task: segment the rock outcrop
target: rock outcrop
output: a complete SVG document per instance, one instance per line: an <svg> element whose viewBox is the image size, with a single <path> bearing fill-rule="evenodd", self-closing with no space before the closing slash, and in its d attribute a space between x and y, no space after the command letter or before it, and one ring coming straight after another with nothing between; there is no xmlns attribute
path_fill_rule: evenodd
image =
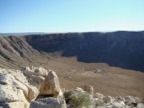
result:
<svg viewBox="0 0 144 108"><path fill-rule="evenodd" d="M48 96L56 97L60 95L61 91L59 83L59 80L55 72L50 70L47 70L41 67L32 67L32 69L31 70L28 66L26 69L20 70L16 70L4 69L0 68L0 106L3 108L29 108L29 104L33 101L39 96L45 95Z"/></svg>
<svg viewBox="0 0 144 108"><path fill-rule="evenodd" d="M66 100L67 106L69 108L144 108L144 104L141 100L140 98L131 96L122 97L122 96L115 97L109 96L104 96L103 94L97 93L93 95L89 92L84 91L82 88L76 88L76 89L65 91L64 95Z"/></svg>
<svg viewBox="0 0 144 108"><path fill-rule="evenodd" d="M109 96L105 96L102 94L98 93L94 93L93 87L89 85L85 86L84 85L84 89L77 87L76 89L68 90L64 91L64 96L62 91L61 90L58 77L55 72L51 70L47 70L41 67L31 67L33 68L26 67L26 68L22 70L18 70L6 69L0 68L0 108L144 108L144 104L142 100L141 99L137 97L129 96L124 97L120 96L115 97Z"/></svg>
<svg viewBox="0 0 144 108"><path fill-rule="evenodd" d="M65 99L63 98L59 98L61 97L57 98L50 97L48 98L37 99L36 101L31 102L30 107L31 108L67 108L67 106L65 102Z"/></svg>

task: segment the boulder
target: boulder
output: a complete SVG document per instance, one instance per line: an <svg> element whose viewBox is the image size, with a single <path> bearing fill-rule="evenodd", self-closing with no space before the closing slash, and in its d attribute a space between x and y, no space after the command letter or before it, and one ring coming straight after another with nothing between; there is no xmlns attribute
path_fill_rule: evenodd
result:
<svg viewBox="0 0 144 108"><path fill-rule="evenodd" d="M125 108L125 103L122 101L118 102L116 102L112 103L112 108Z"/></svg>
<svg viewBox="0 0 144 108"><path fill-rule="evenodd" d="M137 103L135 98L131 96L126 96L125 99L125 104L130 105Z"/></svg>
<svg viewBox="0 0 144 108"><path fill-rule="evenodd" d="M125 100L122 96L118 96L114 98L116 99L114 100L119 101L125 101Z"/></svg>
<svg viewBox="0 0 144 108"><path fill-rule="evenodd" d="M26 68L22 70L18 70L4 69L0 68L0 106L8 106L11 108L19 108L19 104L21 107L22 108L29 108L29 106L30 102L36 99L39 95L54 96L59 96L59 94L63 94L61 92L59 81L59 80L55 72L50 70L47 70L41 67L31 67L33 68L26 67ZM24 104L21 104L22 103Z"/></svg>
<svg viewBox="0 0 144 108"><path fill-rule="evenodd" d="M23 102L10 102L8 103L2 103L0 104L0 108L29 108L29 106L26 106L28 105Z"/></svg>
<svg viewBox="0 0 144 108"><path fill-rule="evenodd" d="M104 96L102 95L104 94L98 93L97 93L93 96L96 98L100 100L102 100Z"/></svg>
<svg viewBox="0 0 144 108"><path fill-rule="evenodd" d="M90 94L93 95L94 94L94 90L93 86L89 85L85 85L87 86L84 86L84 91L85 91Z"/></svg>
<svg viewBox="0 0 144 108"><path fill-rule="evenodd" d="M104 96L102 100L104 101L104 103L108 104L106 103L110 104L108 103L113 103L114 99L110 96Z"/></svg>
<svg viewBox="0 0 144 108"><path fill-rule="evenodd" d="M144 104L142 103L138 103L137 108L144 108Z"/></svg>
<svg viewBox="0 0 144 108"><path fill-rule="evenodd" d="M41 87L40 95L52 95L54 97L58 96L60 92L61 89L60 88L59 80L58 77L54 71L51 71L47 74L49 75L45 78L45 82L42 88Z"/></svg>
<svg viewBox="0 0 144 108"><path fill-rule="evenodd" d="M30 108L67 108L65 101L65 99L63 98L56 98L51 97L47 98L44 98L36 100L32 102L31 101Z"/></svg>
<svg viewBox="0 0 144 108"><path fill-rule="evenodd" d="M28 90L27 86L23 83L17 80L14 75L10 74L12 72L11 70L7 71L3 69L0 69L0 101L1 105L0 106L10 106L10 108L19 108L17 107L18 105L18 103L23 103L23 106L29 106L29 102L27 98L28 96ZM7 104L2 104L2 103L6 103ZM15 107L12 106L16 105ZM19 76L18 74L17 78ZM7 73L8 72L10 73Z"/></svg>
<svg viewBox="0 0 144 108"><path fill-rule="evenodd" d="M95 101L95 105L98 107L106 105L105 104L103 100L96 99Z"/></svg>

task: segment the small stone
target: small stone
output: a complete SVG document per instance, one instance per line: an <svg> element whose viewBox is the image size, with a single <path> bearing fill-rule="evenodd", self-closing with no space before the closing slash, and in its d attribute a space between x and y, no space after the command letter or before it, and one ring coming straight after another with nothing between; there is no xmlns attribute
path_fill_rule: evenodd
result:
<svg viewBox="0 0 144 108"><path fill-rule="evenodd" d="M142 103L138 103L137 107L135 108L144 108L144 104Z"/></svg>
<svg viewBox="0 0 144 108"><path fill-rule="evenodd" d="M111 96L105 96L104 98L103 96L103 101L106 103L112 103L114 101Z"/></svg>
<svg viewBox="0 0 144 108"><path fill-rule="evenodd" d="M100 93L96 93L94 96L94 97L100 99L98 100L102 100L104 96L102 96L104 95Z"/></svg>
<svg viewBox="0 0 144 108"><path fill-rule="evenodd" d="M136 101L134 97L130 96L126 96L125 99L125 103L128 105L134 103L136 103Z"/></svg>
<svg viewBox="0 0 144 108"><path fill-rule="evenodd" d="M84 90L88 93L92 95L94 94L94 90L93 86L89 85L85 85L87 86L84 86Z"/></svg>

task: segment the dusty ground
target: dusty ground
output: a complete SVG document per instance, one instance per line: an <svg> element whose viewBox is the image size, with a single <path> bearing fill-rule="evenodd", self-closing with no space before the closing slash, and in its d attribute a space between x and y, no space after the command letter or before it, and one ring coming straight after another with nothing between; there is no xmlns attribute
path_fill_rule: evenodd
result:
<svg viewBox="0 0 144 108"><path fill-rule="evenodd" d="M58 58L48 57L47 58L45 57L40 59L36 59L31 62L18 59L14 62L9 62L2 60L1 59L0 66L1 67L5 68L20 69L21 67L30 66L42 66L48 69L52 69L53 70L58 74L60 81L61 87L64 88L69 89L77 87L82 87L86 85L92 85L94 88L95 92L97 92L101 93L105 95L117 96L120 95L125 96L130 95L144 98L144 73L137 71L124 69L116 67L112 67L107 64L101 63L88 63L78 62L75 57L70 58L60 57L59 57L55 56Z"/></svg>
<svg viewBox="0 0 144 108"><path fill-rule="evenodd" d="M56 71L60 79L61 87L64 88L68 89L76 87L82 87L85 85L92 85L94 88L95 92L99 92L104 94L107 95L117 96L120 95L124 96L129 95L141 97L144 97L144 73L136 71L123 69L116 67L111 67L106 64L102 63L89 63L77 62L76 58L72 57L74 58L56 58L58 59L49 60L49 62L42 64L44 63L40 64L45 67L50 68L55 71Z"/></svg>

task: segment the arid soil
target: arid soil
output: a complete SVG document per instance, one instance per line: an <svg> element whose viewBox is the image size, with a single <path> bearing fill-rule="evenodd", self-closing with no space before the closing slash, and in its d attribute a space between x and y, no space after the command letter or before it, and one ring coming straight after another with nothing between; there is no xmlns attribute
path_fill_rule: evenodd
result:
<svg viewBox="0 0 144 108"><path fill-rule="evenodd" d="M121 68L108 66L107 64L101 63L86 63L78 62L75 57L68 58L64 57L60 57L55 59L54 59L45 64L41 64L41 66L42 66L53 69L55 71L56 71L60 79L61 87L63 88L70 89L76 87L82 87L86 85L92 85L94 88L95 92L99 92L104 94L106 95L117 96L121 95L122 96L132 95L133 96L144 97L144 85L143 87L144 81L144 73L138 71L123 69Z"/></svg>

